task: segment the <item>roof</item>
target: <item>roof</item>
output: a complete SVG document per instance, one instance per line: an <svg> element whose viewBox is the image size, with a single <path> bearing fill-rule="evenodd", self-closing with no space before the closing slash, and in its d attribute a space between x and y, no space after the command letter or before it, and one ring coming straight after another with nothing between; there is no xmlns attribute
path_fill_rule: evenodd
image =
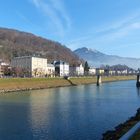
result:
<svg viewBox="0 0 140 140"><path fill-rule="evenodd" d="M70 64L64 61L60 60L58 61L54 61L54 63L55 65L60 64Z"/></svg>
<svg viewBox="0 0 140 140"><path fill-rule="evenodd" d="M81 65L84 69L83 65L79 64L75 65L71 65L70 67L75 67L73 68L81 67Z"/></svg>
<svg viewBox="0 0 140 140"><path fill-rule="evenodd" d="M12 59L24 58L34 58L32 57L37 58L47 59L47 58L36 56L21 56L19 57L15 57Z"/></svg>

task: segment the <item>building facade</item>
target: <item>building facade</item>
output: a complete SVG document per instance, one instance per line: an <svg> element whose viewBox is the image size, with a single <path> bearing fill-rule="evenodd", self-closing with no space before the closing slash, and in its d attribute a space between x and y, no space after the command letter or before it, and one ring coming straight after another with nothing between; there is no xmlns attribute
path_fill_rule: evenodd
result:
<svg viewBox="0 0 140 140"><path fill-rule="evenodd" d="M105 74L105 70L104 69L96 68L96 75L104 75Z"/></svg>
<svg viewBox="0 0 140 140"><path fill-rule="evenodd" d="M81 64L77 66L71 66L70 69L70 75L73 76L83 76L84 74L84 68L82 64Z"/></svg>
<svg viewBox="0 0 140 140"><path fill-rule="evenodd" d="M8 63L1 61L0 64L0 77L6 76L5 75L7 72L8 74L8 71L10 67L9 68L9 63Z"/></svg>
<svg viewBox="0 0 140 140"><path fill-rule="evenodd" d="M22 71L22 75L34 77L44 77L47 73L47 59L45 58L34 57L28 56L24 56L22 57L14 57L16 58L12 59L11 64L12 68L18 69L18 70Z"/></svg>
<svg viewBox="0 0 140 140"><path fill-rule="evenodd" d="M47 64L47 77L55 77L55 66L52 64Z"/></svg>
<svg viewBox="0 0 140 140"><path fill-rule="evenodd" d="M89 70L89 75L96 75L96 68L90 67Z"/></svg>
<svg viewBox="0 0 140 140"><path fill-rule="evenodd" d="M0 67L0 77L3 77L3 72L1 64Z"/></svg>
<svg viewBox="0 0 140 140"><path fill-rule="evenodd" d="M62 77L67 76L69 76L69 63L65 62L60 60L61 61L54 61L53 63L55 67L55 75L58 76Z"/></svg>

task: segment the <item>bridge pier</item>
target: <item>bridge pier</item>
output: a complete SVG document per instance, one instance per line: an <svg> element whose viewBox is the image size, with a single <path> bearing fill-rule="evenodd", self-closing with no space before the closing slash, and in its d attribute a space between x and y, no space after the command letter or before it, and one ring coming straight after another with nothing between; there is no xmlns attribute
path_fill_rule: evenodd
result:
<svg viewBox="0 0 140 140"><path fill-rule="evenodd" d="M97 75L97 86L100 86L101 82L102 84L101 76L102 75Z"/></svg>
<svg viewBox="0 0 140 140"><path fill-rule="evenodd" d="M137 75L137 79L136 86L139 87L140 87L140 74Z"/></svg>

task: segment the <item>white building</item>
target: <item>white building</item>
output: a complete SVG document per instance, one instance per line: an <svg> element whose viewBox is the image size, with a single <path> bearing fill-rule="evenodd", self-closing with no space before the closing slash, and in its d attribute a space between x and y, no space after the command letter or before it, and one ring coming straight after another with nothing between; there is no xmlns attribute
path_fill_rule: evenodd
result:
<svg viewBox="0 0 140 140"><path fill-rule="evenodd" d="M127 75L128 73L128 71L126 70L118 70L115 72L119 75Z"/></svg>
<svg viewBox="0 0 140 140"><path fill-rule="evenodd" d="M1 64L0 66L0 77L4 76L3 75L3 72Z"/></svg>
<svg viewBox="0 0 140 140"><path fill-rule="evenodd" d="M81 64L77 66L71 66L70 69L70 75L73 76L83 76L84 74L84 68L82 64Z"/></svg>
<svg viewBox="0 0 140 140"><path fill-rule="evenodd" d="M109 75L115 75L116 73L116 71L114 70L109 70Z"/></svg>
<svg viewBox="0 0 140 140"><path fill-rule="evenodd" d="M26 72L28 71L28 75L34 77L42 77L46 75L47 73L47 59L45 58L34 57L28 56L24 56L22 57L17 57L13 58L11 62L11 66L14 68L19 68L23 70L23 69L27 71Z"/></svg>
<svg viewBox="0 0 140 140"><path fill-rule="evenodd" d="M9 68L9 63L8 63L1 61L0 62L0 77L3 77L4 75L5 70Z"/></svg>
<svg viewBox="0 0 140 140"><path fill-rule="evenodd" d="M59 60L61 61L54 61L53 63L55 67L55 73L56 75L61 77L65 76L69 76L69 64L66 62Z"/></svg>
<svg viewBox="0 0 140 140"><path fill-rule="evenodd" d="M50 77L55 77L55 66L52 64L47 64L47 76Z"/></svg>
<svg viewBox="0 0 140 140"><path fill-rule="evenodd" d="M90 67L89 70L89 75L96 75L96 68Z"/></svg>
<svg viewBox="0 0 140 140"><path fill-rule="evenodd" d="M124 70L123 69L122 74L126 75L124 74L128 74L128 70L126 70L128 69Z"/></svg>

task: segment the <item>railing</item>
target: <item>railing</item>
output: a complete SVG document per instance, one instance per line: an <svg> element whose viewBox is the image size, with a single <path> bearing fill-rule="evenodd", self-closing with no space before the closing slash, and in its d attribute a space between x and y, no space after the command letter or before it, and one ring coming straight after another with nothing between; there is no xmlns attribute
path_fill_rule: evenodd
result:
<svg viewBox="0 0 140 140"><path fill-rule="evenodd" d="M135 126L130 129L127 133L122 136L119 140L129 140L140 128L140 122L138 122Z"/></svg>

